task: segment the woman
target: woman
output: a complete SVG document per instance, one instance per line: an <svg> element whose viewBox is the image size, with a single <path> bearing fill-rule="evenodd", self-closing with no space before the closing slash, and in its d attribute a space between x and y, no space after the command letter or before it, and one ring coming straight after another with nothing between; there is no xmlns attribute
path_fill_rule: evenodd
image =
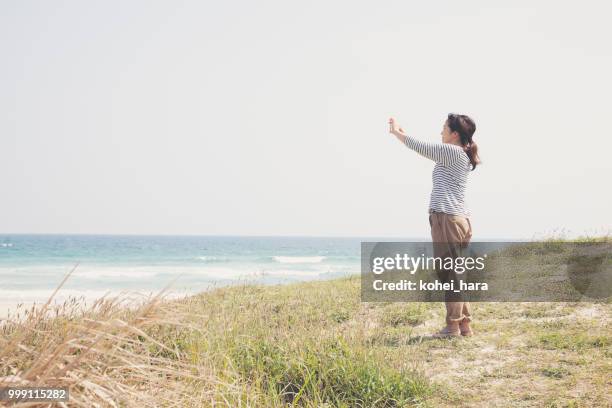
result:
<svg viewBox="0 0 612 408"><path fill-rule="evenodd" d="M476 128L474 121L467 115L449 114L441 131L442 143L429 143L420 141L405 133L393 118L389 118L390 132L409 148L423 156L436 162L433 172L433 186L429 207L429 219L434 250L434 256L443 258L460 256L461 249L466 247L472 237L472 229L469 219L470 213L466 207L464 198L468 175L480 162L477 146L472 139ZM448 290L445 294L446 318L446 327L434 335L435 337L470 336L474 333L470 328L471 314L469 302L462 302L461 296ZM442 281L457 280L454 270L437 270L438 276Z"/></svg>

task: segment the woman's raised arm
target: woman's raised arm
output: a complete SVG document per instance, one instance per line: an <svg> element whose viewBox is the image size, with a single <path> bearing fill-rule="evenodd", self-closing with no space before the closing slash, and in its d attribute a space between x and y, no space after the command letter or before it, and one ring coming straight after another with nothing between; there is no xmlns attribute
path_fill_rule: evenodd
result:
<svg viewBox="0 0 612 408"><path fill-rule="evenodd" d="M436 162L441 163L446 166L456 163L461 159L461 155L464 154L462 147L447 143L433 143L421 141L406 134L402 128L397 123L394 118L389 118L390 129L390 133L394 135L408 147L423 156Z"/></svg>
<svg viewBox="0 0 612 408"><path fill-rule="evenodd" d="M464 154L463 149L455 145L447 143L433 143L421 141L405 134L404 142L406 146L423 156L436 162L441 163L446 166L456 163L461 159L461 155Z"/></svg>

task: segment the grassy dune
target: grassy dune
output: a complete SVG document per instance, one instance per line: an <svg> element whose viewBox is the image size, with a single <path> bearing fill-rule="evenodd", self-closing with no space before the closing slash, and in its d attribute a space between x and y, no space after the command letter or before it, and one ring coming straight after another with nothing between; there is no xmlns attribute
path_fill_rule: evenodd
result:
<svg viewBox="0 0 612 408"><path fill-rule="evenodd" d="M443 305L435 303L361 303L359 278L268 287L246 286L219 289L181 300L152 299L138 306L127 307L120 299L103 299L83 313L77 300L42 311L24 311L0 329L0 384L61 385L70 386L70 406L163 406L276 407L295 406L318 407L398 407L402 406L445 407L612 407L610 391L612 383L611 310L610 303L479 303L474 305L476 337L447 340L427 337L443 323Z"/></svg>

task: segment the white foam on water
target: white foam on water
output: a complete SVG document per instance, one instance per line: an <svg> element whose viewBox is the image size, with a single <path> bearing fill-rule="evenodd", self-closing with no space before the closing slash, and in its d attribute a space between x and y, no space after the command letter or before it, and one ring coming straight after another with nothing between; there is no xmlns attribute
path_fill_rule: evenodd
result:
<svg viewBox="0 0 612 408"><path fill-rule="evenodd" d="M273 256L274 260L279 263L287 263L291 264L300 263L321 263L327 257L323 256Z"/></svg>
<svg viewBox="0 0 612 408"><path fill-rule="evenodd" d="M138 279L154 277L157 273L154 268L148 267L79 267L74 271L73 276L86 279L115 278L127 278Z"/></svg>
<svg viewBox="0 0 612 408"><path fill-rule="evenodd" d="M229 262L231 258L219 256L212 256L208 255L210 256L200 256L195 259L198 259L205 262Z"/></svg>

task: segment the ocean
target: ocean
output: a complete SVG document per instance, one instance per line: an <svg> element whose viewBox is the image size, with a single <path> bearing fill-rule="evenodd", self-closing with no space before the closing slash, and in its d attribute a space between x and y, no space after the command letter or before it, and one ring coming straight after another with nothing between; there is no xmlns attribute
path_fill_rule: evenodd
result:
<svg viewBox="0 0 612 408"><path fill-rule="evenodd" d="M4 305L14 305L18 303L44 302L71 269L79 264L56 297L60 301L71 296L95 299L107 293L131 292L155 293L174 281L170 291L175 294L191 294L217 287L244 282L270 284L334 278L360 272L360 241L374 238L278 237L184 236L73 235L45 235L5 234L0 236L0 302Z"/></svg>

